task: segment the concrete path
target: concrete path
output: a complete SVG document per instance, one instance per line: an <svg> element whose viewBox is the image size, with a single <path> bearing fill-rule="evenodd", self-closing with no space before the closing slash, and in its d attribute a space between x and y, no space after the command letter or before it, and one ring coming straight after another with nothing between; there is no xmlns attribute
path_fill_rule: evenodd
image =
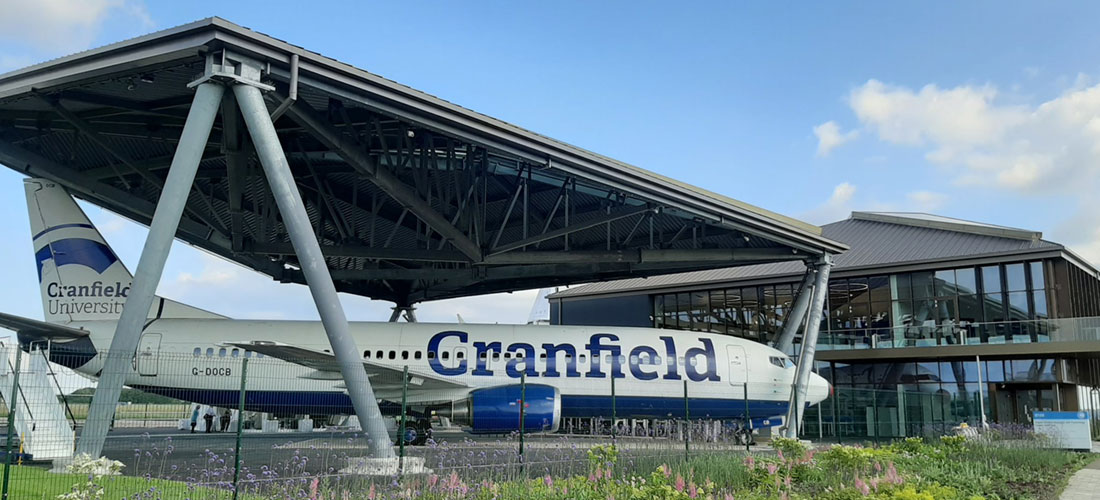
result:
<svg viewBox="0 0 1100 500"><path fill-rule="evenodd" d="M1059 498L1061 500L1090 500L1100 498L1100 460L1096 460L1089 465L1075 473L1071 478L1067 486ZM1097 447L1094 443L1094 452Z"/></svg>

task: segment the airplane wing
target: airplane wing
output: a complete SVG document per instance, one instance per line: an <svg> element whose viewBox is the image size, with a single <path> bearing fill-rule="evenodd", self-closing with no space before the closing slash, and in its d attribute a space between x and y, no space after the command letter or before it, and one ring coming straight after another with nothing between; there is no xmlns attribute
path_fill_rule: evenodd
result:
<svg viewBox="0 0 1100 500"><path fill-rule="evenodd" d="M89 332L79 329L3 313L0 313L0 327L15 331L25 337L47 339L67 340L87 337Z"/></svg>
<svg viewBox="0 0 1100 500"><path fill-rule="evenodd" d="M307 375L311 378L340 380L338 364L334 355L330 353L283 343L266 341L254 341L252 342L228 342L224 344L259 353L313 369L318 372ZM403 370L379 364L366 360L361 360L375 389L401 387ZM468 387L466 384L436 375L409 370L409 389L426 390L458 389Z"/></svg>

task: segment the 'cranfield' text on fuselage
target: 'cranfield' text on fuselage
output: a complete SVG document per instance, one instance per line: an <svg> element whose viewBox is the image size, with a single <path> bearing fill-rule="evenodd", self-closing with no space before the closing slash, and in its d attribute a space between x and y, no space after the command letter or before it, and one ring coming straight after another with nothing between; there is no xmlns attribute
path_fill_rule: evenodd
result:
<svg viewBox="0 0 1100 500"><path fill-rule="evenodd" d="M630 373L637 380L652 380L660 377L666 380L682 380L677 361L677 350L673 336L658 337L663 343L663 355L666 362L660 363L661 356L655 348L643 345L634 347L627 355L623 355L621 347L612 343L620 340L615 334L600 333L592 335L585 347L591 359L590 368L582 374L578 369L577 349L573 344L541 343L541 353L534 345L521 342L513 343L504 348L499 341L487 342L473 341L475 366L468 374L475 376L493 376L494 372L489 367L490 358L497 359L502 352L513 354L505 363L506 375L512 378L529 377L563 377L559 369L559 353L565 356L564 377L606 378L608 374L604 370L605 352L610 359L610 373L616 378L624 378L623 365L624 360ZM692 347L684 351L683 360L684 375L691 381L722 381L717 372L714 346L710 339L698 338L703 347ZM441 375L450 376L465 375L468 370L467 359L456 359L451 367L446 367L440 357L429 354L429 363L433 371ZM443 331L430 338L427 348L429 353L437 353L443 339L454 338L461 346L469 343L468 333L460 331ZM535 362L537 358L545 359L545 370L539 374Z"/></svg>

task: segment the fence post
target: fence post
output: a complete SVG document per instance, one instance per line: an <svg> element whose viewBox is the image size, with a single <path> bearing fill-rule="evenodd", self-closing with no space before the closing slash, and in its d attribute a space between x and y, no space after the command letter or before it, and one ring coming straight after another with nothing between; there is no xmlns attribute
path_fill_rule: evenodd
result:
<svg viewBox="0 0 1100 500"><path fill-rule="evenodd" d="M524 457L525 439L525 417L526 395L526 371L521 372L520 386L521 390L519 409L519 451L518 456L520 463L520 469L521 475L526 476Z"/></svg>
<svg viewBox="0 0 1100 500"><path fill-rule="evenodd" d="M403 369L402 387L401 408L399 431L398 435L399 447L399 462L398 475L403 476L403 467L405 454L406 428L407 395L408 383L408 365L405 365Z"/></svg>
<svg viewBox="0 0 1100 500"><path fill-rule="evenodd" d="M685 379L683 384L684 390L684 406L685 410L684 431L685 458L685 462L688 462L690 451L690 418L688 392L688 381Z"/></svg>
<svg viewBox="0 0 1100 500"><path fill-rule="evenodd" d="M233 490L233 500L237 500L239 488L239 477L241 458L241 448L243 428L243 415L246 399L246 386L248 357L242 357L241 381L239 393L238 418L236 433L235 456Z"/></svg>
<svg viewBox="0 0 1100 500"><path fill-rule="evenodd" d="M11 394L8 403L7 435L5 459L3 477L2 493L0 496L3 500L8 500L10 476L10 469L12 458L12 443L17 406L19 386L19 372L21 361L21 356L22 350L16 344L16 359L13 368L13 378Z"/></svg>
<svg viewBox="0 0 1100 500"><path fill-rule="evenodd" d="M874 440L877 444L880 440L879 431L879 419L877 403L877 389L872 389L872 424L874 427L873 432Z"/></svg>
<svg viewBox="0 0 1100 500"><path fill-rule="evenodd" d="M611 410L612 414L611 431L611 436L613 445L616 444L616 435L617 417L616 392L614 370L612 370L611 377Z"/></svg>
<svg viewBox="0 0 1100 500"><path fill-rule="evenodd" d="M747 380L744 384L744 400L745 414L744 427L746 452L750 452L750 444L752 440L751 418L749 401L748 384Z"/></svg>

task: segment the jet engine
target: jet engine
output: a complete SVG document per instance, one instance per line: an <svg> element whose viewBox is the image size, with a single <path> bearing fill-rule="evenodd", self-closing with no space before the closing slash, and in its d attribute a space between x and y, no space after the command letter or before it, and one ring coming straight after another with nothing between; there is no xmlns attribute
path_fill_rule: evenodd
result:
<svg viewBox="0 0 1100 500"><path fill-rule="evenodd" d="M522 400L525 404L524 419L524 432L553 432L558 429L561 418L561 399L557 388L551 386L535 384L527 384L525 392L520 385L509 385L478 389L471 391L466 399L455 401L448 407L435 409L437 415L449 417L456 424L469 426L472 433L488 434L513 432L520 430L520 404Z"/></svg>

